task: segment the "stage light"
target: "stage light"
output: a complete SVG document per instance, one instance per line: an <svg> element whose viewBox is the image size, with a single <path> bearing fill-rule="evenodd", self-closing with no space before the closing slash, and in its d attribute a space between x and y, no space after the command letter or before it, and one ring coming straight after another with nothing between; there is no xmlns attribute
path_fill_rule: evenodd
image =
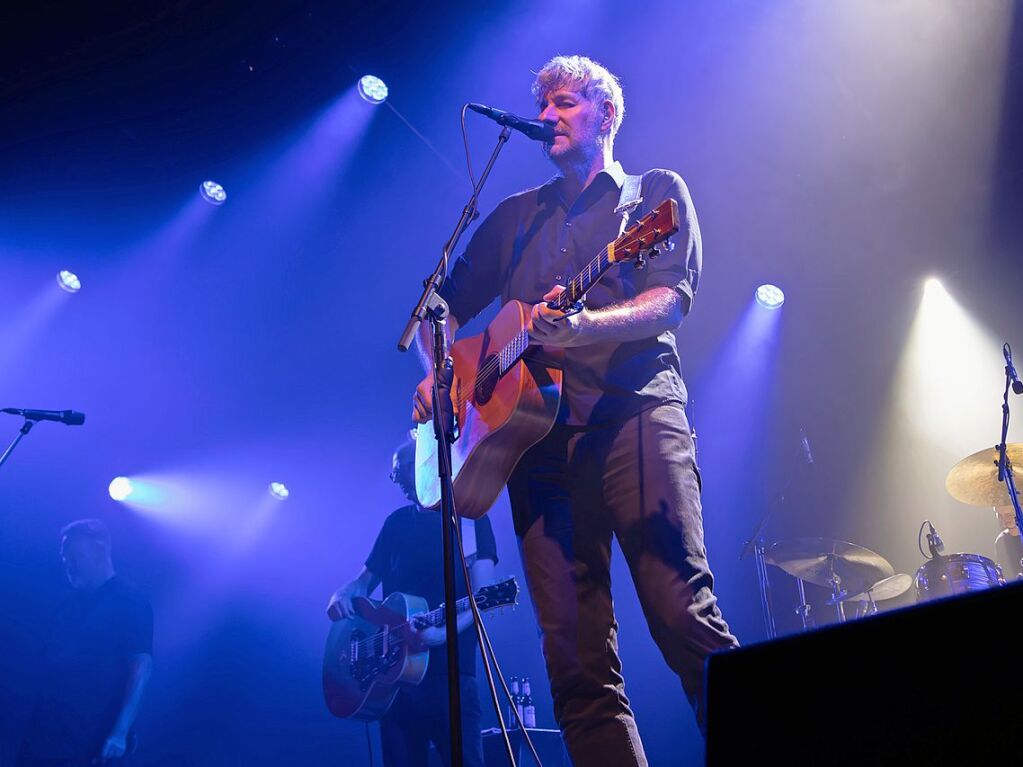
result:
<svg viewBox="0 0 1023 767"><path fill-rule="evenodd" d="M222 205L226 200L227 196L226 191L223 186L218 183L211 180L207 180L202 183L200 189L202 198L211 204L216 205Z"/></svg>
<svg viewBox="0 0 1023 767"><path fill-rule="evenodd" d="M283 482L271 482L269 486L269 493L275 498L281 501L285 500L289 497L290 492Z"/></svg>
<svg viewBox="0 0 1023 767"><path fill-rule="evenodd" d="M758 287L755 294L758 304L767 309L777 309L783 305L785 298L783 291L774 285L766 284Z"/></svg>
<svg viewBox="0 0 1023 767"><path fill-rule="evenodd" d="M379 78L372 75L368 75L361 77L358 83L358 91L361 97L366 101L372 104L381 104L387 99L389 91L385 83Z"/></svg>
<svg viewBox="0 0 1023 767"><path fill-rule="evenodd" d="M77 293L81 288L81 283L79 277L71 271L65 270L61 270L57 276L58 283L63 290L70 293Z"/></svg>
<svg viewBox="0 0 1023 767"><path fill-rule="evenodd" d="M127 477L119 476L110 482L108 490L111 498L117 501L124 501L128 499L134 491L134 486L131 480Z"/></svg>

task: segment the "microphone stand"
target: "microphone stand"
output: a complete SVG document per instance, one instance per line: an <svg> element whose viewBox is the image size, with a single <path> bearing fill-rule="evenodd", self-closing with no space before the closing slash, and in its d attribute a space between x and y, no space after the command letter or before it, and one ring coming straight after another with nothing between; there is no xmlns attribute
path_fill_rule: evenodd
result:
<svg viewBox="0 0 1023 767"><path fill-rule="evenodd" d="M22 438L30 432L36 421L30 419L26 419L17 436L0 457L0 467L2 467L12 452L20 442Z"/></svg>
<svg viewBox="0 0 1023 767"><path fill-rule="evenodd" d="M424 290L398 342L399 351L405 352L409 349L423 320L428 318L433 328L433 424L438 446L438 473L440 481L444 569L445 617L452 767L460 767L463 763L463 740L461 710L457 621L454 576L454 527L456 516L452 483L451 444L454 440L454 413L450 392L453 376L452 362L448 356L445 329L449 308L438 292L445 278L450 257L463 233L478 215L478 198L502 148L510 138L512 128L504 126L491 156L472 193L450 238L444 245L441 258L431 276L424 281ZM465 585L471 596L471 584Z"/></svg>
<svg viewBox="0 0 1023 767"><path fill-rule="evenodd" d="M1006 343L1002 352L1008 351L1008 357L1005 369L1006 382L1003 397L1001 438L997 447L998 453L998 481L1006 483L1006 487L1014 510L1017 529L1023 530L1023 511L1015 484L1013 468L1007 452L1007 438L1010 416L1009 393L1013 380L1013 370L1009 362L1011 358L1011 351Z"/></svg>

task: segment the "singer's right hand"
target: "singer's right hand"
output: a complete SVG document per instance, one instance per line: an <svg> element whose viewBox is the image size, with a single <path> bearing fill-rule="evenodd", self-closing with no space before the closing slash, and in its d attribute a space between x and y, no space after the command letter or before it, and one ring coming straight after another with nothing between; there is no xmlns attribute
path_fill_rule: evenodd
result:
<svg viewBox="0 0 1023 767"><path fill-rule="evenodd" d="M413 396L413 406L412 419L417 423L427 423L433 418L432 407L433 381L433 374L429 373L418 385Z"/></svg>

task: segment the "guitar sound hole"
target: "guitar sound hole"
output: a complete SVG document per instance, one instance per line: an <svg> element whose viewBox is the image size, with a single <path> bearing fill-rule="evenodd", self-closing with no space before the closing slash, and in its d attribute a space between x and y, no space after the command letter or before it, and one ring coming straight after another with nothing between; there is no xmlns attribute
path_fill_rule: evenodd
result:
<svg viewBox="0 0 1023 767"><path fill-rule="evenodd" d="M477 378L474 389L474 402L478 405L484 405L489 401L500 377L500 369L497 362L498 356L493 354L488 356L480 366L480 374Z"/></svg>

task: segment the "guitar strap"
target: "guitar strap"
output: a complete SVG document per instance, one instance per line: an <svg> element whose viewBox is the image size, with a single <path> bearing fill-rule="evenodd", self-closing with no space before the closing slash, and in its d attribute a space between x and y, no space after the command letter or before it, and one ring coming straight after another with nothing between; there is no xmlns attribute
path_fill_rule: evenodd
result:
<svg viewBox="0 0 1023 767"><path fill-rule="evenodd" d="M618 205L614 210L615 215L623 214L619 233L619 237L636 217L636 213L644 200L641 195L642 175L633 175L627 174L622 186Z"/></svg>

